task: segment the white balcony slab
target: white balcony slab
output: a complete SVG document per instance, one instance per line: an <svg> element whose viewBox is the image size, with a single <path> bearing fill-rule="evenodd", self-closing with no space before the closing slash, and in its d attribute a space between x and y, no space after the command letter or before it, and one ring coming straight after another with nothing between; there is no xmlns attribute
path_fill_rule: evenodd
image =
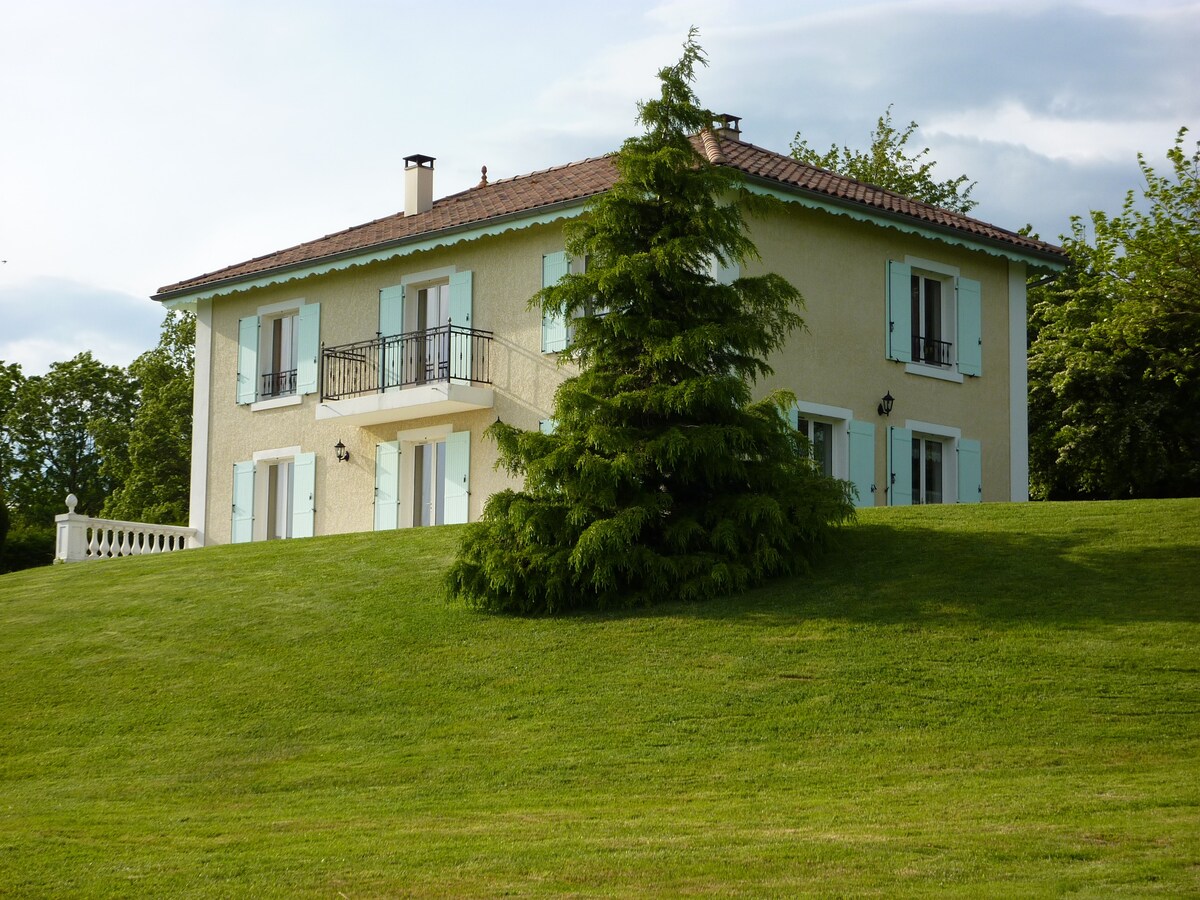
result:
<svg viewBox="0 0 1200 900"><path fill-rule="evenodd" d="M493 388L449 382L440 383L420 385L337 400L325 400L316 406L316 420L337 420L353 425L368 426L415 419L449 415L455 413L492 408L494 404Z"/></svg>

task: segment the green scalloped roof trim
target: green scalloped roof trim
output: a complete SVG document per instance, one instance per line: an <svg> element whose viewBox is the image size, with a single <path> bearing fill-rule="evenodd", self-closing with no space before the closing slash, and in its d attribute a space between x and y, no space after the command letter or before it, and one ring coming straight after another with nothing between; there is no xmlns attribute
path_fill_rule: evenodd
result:
<svg viewBox="0 0 1200 900"><path fill-rule="evenodd" d="M458 230L437 232L423 239L415 239L350 254L338 258L319 260L306 265L268 270L262 273L210 284L172 296L164 297L161 302L169 309L194 309L198 302L263 287L278 285L444 247L578 216L585 209L586 201L577 203L541 213Z"/></svg>
<svg viewBox="0 0 1200 900"><path fill-rule="evenodd" d="M928 227L908 218L892 217L848 204L827 201L805 194L790 192L747 180L746 188L753 193L770 196L782 201L876 225L985 253L1012 261L1023 262L1032 270L1055 272L1064 270L1067 265L1015 249L1009 249L995 243L950 230L944 230Z"/></svg>

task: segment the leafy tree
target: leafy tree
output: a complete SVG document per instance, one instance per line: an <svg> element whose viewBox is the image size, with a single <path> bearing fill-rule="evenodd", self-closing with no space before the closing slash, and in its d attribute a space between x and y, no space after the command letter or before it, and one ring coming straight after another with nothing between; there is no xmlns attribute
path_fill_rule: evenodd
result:
<svg viewBox="0 0 1200 900"><path fill-rule="evenodd" d="M12 509L21 522L32 525L52 522L55 515L65 510L64 497L72 491L79 497L79 512L97 513L114 484L100 473L101 459L89 427L93 422L129 420L133 414L136 396L134 385L123 369L102 364L87 351L66 362L53 363L45 376L31 376L21 381L3 422L11 445L10 483L6 486Z"/></svg>
<svg viewBox="0 0 1200 900"><path fill-rule="evenodd" d="M934 180L932 171L936 163L927 158L931 151L928 146L911 156L906 155L907 144L919 127L914 120L902 131L893 125L890 103L885 113L878 119L868 151L864 152L845 146L838 148L835 143L824 155L811 148L798 131L790 147L792 157L802 162L835 172L920 201L965 214L971 211L978 203L969 197L976 184L963 175L940 182Z"/></svg>
<svg viewBox="0 0 1200 900"><path fill-rule="evenodd" d="M661 96L638 105L644 135L627 139L615 160L619 181L565 231L569 255L587 260L586 273L572 274L536 295L530 304L575 320L569 359L581 368L556 391L554 433L527 432L498 421L487 432L498 443L500 464L524 479L524 489L491 496L481 521L468 527L447 580L452 593L481 608L550 613L571 607L628 605L674 598L697 599L741 590L771 576L801 569L806 553L852 513L844 484L818 475L783 412L795 399L782 391L752 402L749 383L771 371L763 359L803 322L794 310L803 300L785 279L772 274L721 284L711 276L714 260L726 264L757 258L744 230L743 210L760 213L766 206L747 192L732 169L710 165L688 138L713 123L690 89L696 65L705 62L692 30L678 64L660 70Z"/></svg>
<svg viewBox="0 0 1200 900"><path fill-rule="evenodd" d="M167 312L158 345L137 358L128 368L137 385L138 399L133 419L94 423L92 430L103 457L101 472L115 486L99 515L110 518L166 524L187 524L189 498L195 330L195 316L182 312Z"/></svg>
<svg viewBox="0 0 1200 900"><path fill-rule="evenodd" d="M4 546L7 538L11 523L11 516L8 507L3 481L0 479L0 559L3 559Z"/></svg>
<svg viewBox="0 0 1200 900"><path fill-rule="evenodd" d="M1120 214L1090 213L1091 241L1083 218L1073 217L1071 235L1061 238L1072 259L1070 268L1052 283L1031 289L1030 402L1031 492L1041 498L1108 498L1200 495L1200 141L1190 156L1183 147L1187 128L1181 129L1168 156L1172 173L1160 176L1139 153L1139 163L1145 182L1140 202L1130 190Z"/></svg>
<svg viewBox="0 0 1200 900"><path fill-rule="evenodd" d="M13 449L13 442L6 423L8 410L14 405L19 387L24 380L20 364L0 362L0 550L2 550L4 541L11 523L11 519L6 492L6 485L11 481L14 456Z"/></svg>

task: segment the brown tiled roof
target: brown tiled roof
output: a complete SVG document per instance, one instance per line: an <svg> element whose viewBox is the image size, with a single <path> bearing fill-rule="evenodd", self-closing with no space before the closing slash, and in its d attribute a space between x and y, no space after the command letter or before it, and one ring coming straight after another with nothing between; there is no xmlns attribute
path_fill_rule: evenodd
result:
<svg viewBox="0 0 1200 900"><path fill-rule="evenodd" d="M739 169L749 176L813 194L857 204L895 216L919 220L933 226L969 234L987 241L1004 243L1038 255L1066 260L1065 252L1060 247L1010 231L964 215L904 197L893 192L802 163L792 158L743 142L723 139L717 152L723 155L718 161L709 153L710 161L721 162Z"/></svg>
<svg viewBox="0 0 1200 900"><path fill-rule="evenodd" d="M587 199L610 188L617 177L612 154L485 184L437 200L429 211L410 216L399 213L160 288L156 298L187 293L224 282L235 282L276 270L284 270L403 243L413 239ZM798 191L848 206L859 206L900 219L914 219L937 228L963 233L989 242L1005 244L1038 256L1066 262L1061 248L823 170L751 144L706 132L695 140L697 147L712 163L733 166L755 180L779 185L786 193Z"/></svg>

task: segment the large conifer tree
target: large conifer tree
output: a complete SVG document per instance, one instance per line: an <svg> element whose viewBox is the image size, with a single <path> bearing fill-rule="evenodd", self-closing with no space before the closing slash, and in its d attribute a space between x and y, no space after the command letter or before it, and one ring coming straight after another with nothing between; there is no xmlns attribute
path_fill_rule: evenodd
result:
<svg viewBox="0 0 1200 900"><path fill-rule="evenodd" d="M809 461L803 439L789 426L785 411L795 398L783 392L752 402L751 383L771 371L764 359L803 323L796 311L803 301L794 287L774 273L720 284L713 269L757 257L744 230L743 210L760 211L764 202L743 189L735 170L710 164L689 139L713 123L691 90L695 67L705 60L692 32L677 65L660 70L661 96L638 106L645 134L627 140L616 157L618 183L592 203L587 215L566 227L566 249L573 258L586 260L586 271L567 275L531 301L574 324L568 356L580 369L557 390L553 433L528 432L499 421L489 429L503 467L525 478L523 491L502 491L489 499L481 522L469 526L448 578L452 593L481 608L549 613L573 607L629 605L675 598L694 599L736 592L772 576L802 569L807 552L852 513L844 484L822 477Z"/></svg>

